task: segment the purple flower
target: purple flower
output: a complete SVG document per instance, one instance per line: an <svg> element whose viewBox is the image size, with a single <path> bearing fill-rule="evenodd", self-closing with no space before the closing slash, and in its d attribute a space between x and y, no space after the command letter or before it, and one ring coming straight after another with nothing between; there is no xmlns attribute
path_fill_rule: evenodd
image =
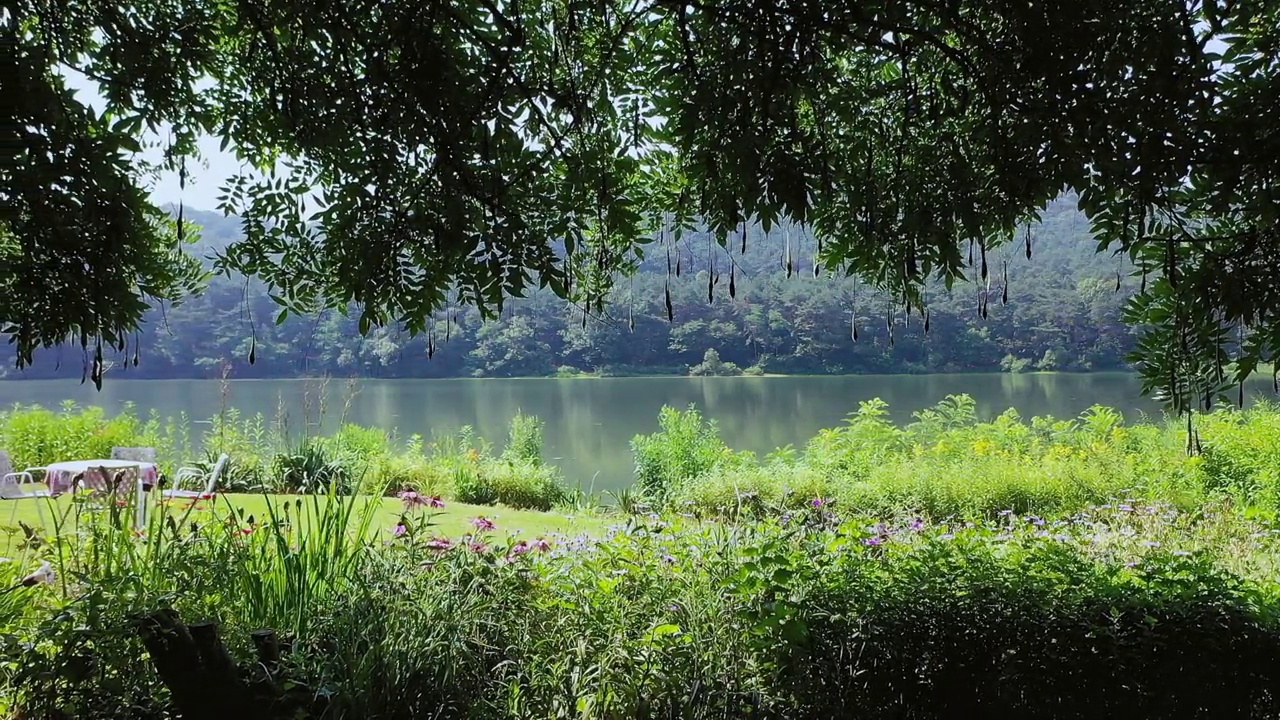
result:
<svg viewBox="0 0 1280 720"><path fill-rule="evenodd" d="M453 546L453 542L447 538L433 538L426 543L426 547L433 550L441 551L450 550Z"/></svg>
<svg viewBox="0 0 1280 720"><path fill-rule="evenodd" d="M408 533L408 528L402 521L394 527L392 532L394 537L400 538Z"/></svg>
<svg viewBox="0 0 1280 720"><path fill-rule="evenodd" d="M538 537L532 542L531 547L539 552L548 552L551 548L550 544L544 537Z"/></svg>
<svg viewBox="0 0 1280 720"><path fill-rule="evenodd" d="M1006 517L1012 515L1013 511L1009 509L999 511L998 515L1001 517Z"/></svg>
<svg viewBox="0 0 1280 720"><path fill-rule="evenodd" d="M468 546L471 551L477 553L482 553L487 552L489 548L487 544L482 541L472 541Z"/></svg>
<svg viewBox="0 0 1280 720"><path fill-rule="evenodd" d="M1185 550L1177 550L1173 552L1173 555L1183 557L1189 556L1193 553Z"/></svg>
<svg viewBox="0 0 1280 720"><path fill-rule="evenodd" d="M1117 506L1117 509L1121 511L1128 512L1133 511L1133 506L1127 503L1122 503Z"/></svg>
<svg viewBox="0 0 1280 720"><path fill-rule="evenodd" d="M673 564L677 562L677 560L674 556L668 555L664 555L662 559L665 563L669 564Z"/></svg>
<svg viewBox="0 0 1280 720"><path fill-rule="evenodd" d="M884 543L884 539L879 536L875 536L866 538L862 541L864 545L871 546L879 546Z"/></svg>
<svg viewBox="0 0 1280 720"><path fill-rule="evenodd" d="M415 491L406 490L400 492L397 496L404 505L406 509L413 509L419 507L425 507L428 503L428 499L424 496Z"/></svg>
<svg viewBox="0 0 1280 720"><path fill-rule="evenodd" d="M482 531L491 531L497 528L496 527L495 523L491 520L484 516L479 516L471 520L471 524L479 530Z"/></svg>
<svg viewBox="0 0 1280 720"><path fill-rule="evenodd" d="M531 548L527 541L521 540L511 546L508 552L508 556L517 556L529 552Z"/></svg>
<svg viewBox="0 0 1280 720"><path fill-rule="evenodd" d="M445 503L440 495L434 495L427 499L427 506L431 508L445 508Z"/></svg>
<svg viewBox="0 0 1280 720"><path fill-rule="evenodd" d="M1132 561L1125 563L1125 567L1132 568L1136 567L1140 564L1139 563L1135 561Z"/></svg>
<svg viewBox="0 0 1280 720"><path fill-rule="evenodd" d="M916 518L909 524L909 528L913 531L918 531L923 529L925 525L924 521L920 518Z"/></svg>
<svg viewBox="0 0 1280 720"><path fill-rule="evenodd" d="M811 500L811 505L815 508L820 508L824 506L826 502L822 497L818 497Z"/></svg>

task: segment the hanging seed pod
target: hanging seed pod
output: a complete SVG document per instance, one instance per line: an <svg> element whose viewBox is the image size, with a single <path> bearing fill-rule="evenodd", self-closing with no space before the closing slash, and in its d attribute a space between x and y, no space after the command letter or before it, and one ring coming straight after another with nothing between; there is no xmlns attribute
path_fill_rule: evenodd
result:
<svg viewBox="0 0 1280 720"><path fill-rule="evenodd" d="M747 224L744 220L741 227L741 247L740 254L745 255L747 248Z"/></svg>
<svg viewBox="0 0 1280 720"><path fill-rule="evenodd" d="M851 311L851 336L853 341L857 343L858 337L858 331L857 326L856 311Z"/></svg>
<svg viewBox="0 0 1280 720"><path fill-rule="evenodd" d="M635 331L635 325L634 310L633 306L629 306L628 311L628 324L630 333Z"/></svg>
<svg viewBox="0 0 1280 720"><path fill-rule="evenodd" d="M251 346L250 351L248 357L248 361L251 366L255 364L256 358L256 336L251 338Z"/></svg>
<svg viewBox="0 0 1280 720"><path fill-rule="evenodd" d="M681 277L682 261L682 255L677 250L677 257L675 269L675 275L677 278Z"/></svg>
<svg viewBox="0 0 1280 720"><path fill-rule="evenodd" d="M987 286L989 289L989 278L988 265L987 261L985 244L984 242L979 244L981 259L981 279Z"/></svg>
<svg viewBox="0 0 1280 720"><path fill-rule="evenodd" d="M968 261L968 266L972 267L974 264L974 241L972 238L969 242Z"/></svg>
<svg viewBox="0 0 1280 720"><path fill-rule="evenodd" d="M713 292L715 282L714 279L714 272L709 272L708 277L707 294L708 304L713 304L714 299Z"/></svg>
<svg viewBox="0 0 1280 720"><path fill-rule="evenodd" d="M1031 229L1030 224L1028 224L1025 236L1025 255L1028 261L1032 259L1032 248Z"/></svg>
<svg viewBox="0 0 1280 720"><path fill-rule="evenodd" d="M731 264L728 289L729 295L731 299L736 299L735 270L735 266Z"/></svg>
<svg viewBox="0 0 1280 720"><path fill-rule="evenodd" d="M928 308L926 308L924 318L924 332L927 336L930 331L930 312Z"/></svg>
<svg viewBox="0 0 1280 720"><path fill-rule="evenodd" d="M1116 271L1116 275L1115 292L1120 292L1121 288L1121 275L1120 271Z"/></svg>
<svg viewBox="0 0 1280 720"><path fill-rule="evenodd" d="M435 341L433 332L428 334L427 356L429 361L433 358L436 348Z"/></svg>
<svg viewBox="0 0 1280 720"><path fill-rule="evenodd" d="M1244 383L1242 379L1239 384L1238 395L1238 405L1240 409L1244 409Z"/></svg>
<svg viewBox="0 0 1280 720"><path fill-rule="evenodd" d="M588 315L588 311L586 307L584 307L582 313L581 326L584 330L587 325Z"/></svg>
<svg viewBox="0 0 1280 720"><path fill-rule="evenodd" d="M664 286L665 302L665 306L668 319L669 322L673 322L674 318L673 308L670 294L669 283L665 283Z"/></svg>
<svg viewBox="0 0 1280 720"><path fill-rule="evenodd" d="M1140 293L1145 294L1147 283L1147 272L1144 267L1141 280Z"/></svg>
<svg viewBox="0 0 1280 720"><path fill-rule="evenodd" d="M1007 260L1003 260L1003 277L1002 300L1002 305L1007 305L1009 297L1008 289L1009 285L1008 274L1008 264Z"/></svg>

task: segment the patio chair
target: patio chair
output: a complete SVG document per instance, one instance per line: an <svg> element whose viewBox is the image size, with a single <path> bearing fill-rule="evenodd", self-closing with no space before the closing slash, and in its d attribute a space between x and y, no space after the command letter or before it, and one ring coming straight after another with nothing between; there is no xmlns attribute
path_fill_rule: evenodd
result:
<svg viewBox="0 0 1280 720"><path fill-rule="evenodd" d="M110 459L152 464L156 464L157 453L155 448L149 447L113 447L111 453Z"/></svg>
<svg viewBox="0 0 1280 720"><path fill-rule="evenodd" d="M217 484L229 460L229 455L223 453L218 459L211 471L206 473L198 469L186 467L178 469L173 484L173 488L163 491L163 497L167 499L210 499L215 495Z"/></svg>
<svg viewBox="0 0 1280 720"><path fill-rule="evenodd" d="M7 452L0 450L0 500L14 501L9 522L14 525L18 506L16 501L32 499L39 500L53 497L47 485L37 482L32 474L33 470L41 470L41 468L32 468L19 472L14 472L11 458ZM42 526L46 526L43 511L43 502L38 502L35 507Z"/></svg>

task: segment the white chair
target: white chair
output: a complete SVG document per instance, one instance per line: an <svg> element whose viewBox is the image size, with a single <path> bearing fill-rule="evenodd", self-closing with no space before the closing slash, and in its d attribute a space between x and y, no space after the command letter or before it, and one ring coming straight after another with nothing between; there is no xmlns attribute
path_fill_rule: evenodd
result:
<svg viewBox="0 0 1280 720"><path fill-rule="evenodd" d="M14 524L18 506L16 501L31 499L41 500L53 497L47 485L36 481L32 473L43 468L32 468L19 472L14 472L11 459L7 452L0 451L0 500L14 501L9 521L10 526ZM42 527L46 525L43 510L43 502L38 502L36 506Z"/></svg>
<svg viewBox="0 0 1280 720"><path fill-rule="evenodd" d="M172 488L163 491L162 496L166 499L210 499L215 495L217 484L229 460L229 455L223 453L218 459L211 472L205 473L198 469L186 467L180 469L176 472Z"/></svg>

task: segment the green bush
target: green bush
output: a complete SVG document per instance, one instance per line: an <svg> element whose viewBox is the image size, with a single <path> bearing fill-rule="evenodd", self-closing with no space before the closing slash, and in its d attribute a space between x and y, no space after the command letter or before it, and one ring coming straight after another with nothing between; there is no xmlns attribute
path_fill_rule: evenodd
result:
<svg viewBox="0 0 1280 720"><path fill-rule="evenodd" d="M721 462L732 458L733 454L720 438L714 420L705 420L693 406L682 412L665 405L659 415L659 432L649 435L638 435L630 442L635 460L635 477L637 487L650 498L659 499L665 498L669 490L679 484L700 476Z"/></svg>
<svg viewBox="0 0 1280 720"><path fill-rule="evenodd" d="M0 447L8 451L16 468L41 467L55 462L79 459L109 458L113 447L138 446L145 442L143 425L129 408L116 416L108 418L102 408L94 407L81 408L73 403L65 403L58 412L37 407L17 408L0 416Z"/></svg>

